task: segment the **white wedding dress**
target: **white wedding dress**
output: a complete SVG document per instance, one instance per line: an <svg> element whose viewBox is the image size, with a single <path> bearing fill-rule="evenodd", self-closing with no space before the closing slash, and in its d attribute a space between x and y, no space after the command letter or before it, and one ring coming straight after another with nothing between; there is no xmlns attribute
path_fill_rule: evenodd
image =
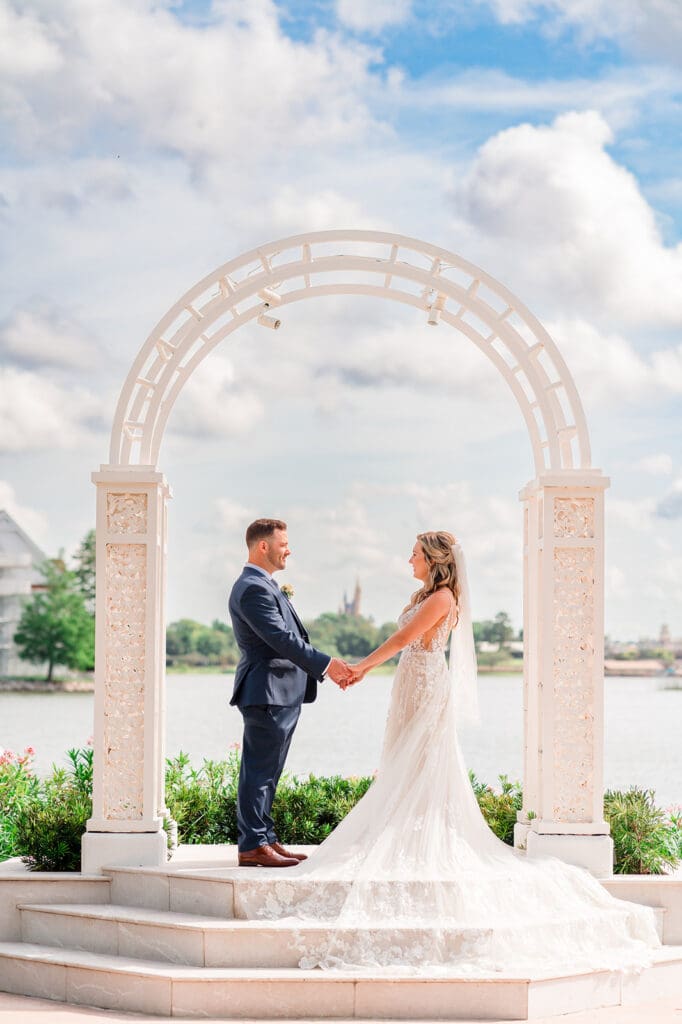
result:
<svg viewBox="0 0 682 1024"><path fill-rule="evenodd" d="M251 879L239 878L240 913L252 918L293 919L301 967L413 971L471 977L532 971L610 967L626 969L644 966L659 943L651 909L615 899L587 872L554 859L532 860L498 840L486 824L473 793L457 739L457 707L445 653L451 622L441 624L428 650L420 637L403 650L394 680L379 773L368 792L306 862L282 872L260 872ZM402 626L417 609L409 607L398 620Z"/></svg>

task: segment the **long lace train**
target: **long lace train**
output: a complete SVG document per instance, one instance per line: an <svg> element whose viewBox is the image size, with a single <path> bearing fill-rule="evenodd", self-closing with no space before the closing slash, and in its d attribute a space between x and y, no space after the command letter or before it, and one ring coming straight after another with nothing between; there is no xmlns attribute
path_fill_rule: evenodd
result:
<svg viewBox="0 0 682 1024"><path fill-rule="evenodd" d="M308 860L277 877L239 879L240 912L251 918L294 919L301 967L431 971L467 976L565 969L636 968L650 962L652 952L659 944L651 909L612 898L598 881L584 871L555 859L529 860L497 839L482 817L467 774L456 735L456 709L444 652L450 624L444 623L427 651L420 638L404 650L395 676L379 774L364 797Z"/></svg>

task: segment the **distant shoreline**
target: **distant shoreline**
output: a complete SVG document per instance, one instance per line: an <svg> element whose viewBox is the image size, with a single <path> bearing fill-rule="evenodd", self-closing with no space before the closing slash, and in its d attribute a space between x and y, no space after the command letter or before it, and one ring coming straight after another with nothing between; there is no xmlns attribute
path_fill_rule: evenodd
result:
<svg viewBox="0 0 682 1024"><path fill-rule="evenodd" d="M0 693L36 693L40 694L59 693L94 693L94 678L92 673L78 677L54 680L50 683L32 678L10 678L0 679ZM604 675L608 677L616 676L631 678L656 678L675 680L682 680L682 676L676 675L664 676L661 662L650 660L640 660L633 662L609 659L605 662ZM229 676L234 674L234 668L226 669L220 666L195 666L190 668L170 666L165 670L168 676L180 677L184 675ZM519 658L511 663L507 662L495 665L480 665L478 671L481 676L522 675L523 665ZM394 665L374 669L374 675L390 675L396 670Z"/></svg>

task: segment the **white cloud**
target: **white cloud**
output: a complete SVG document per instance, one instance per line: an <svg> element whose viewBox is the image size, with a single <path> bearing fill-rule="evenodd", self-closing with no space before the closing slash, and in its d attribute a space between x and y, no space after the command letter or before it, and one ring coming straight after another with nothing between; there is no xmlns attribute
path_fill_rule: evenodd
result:
<svg viewBox="0 0 682 1024"><path fill-rule="evenodd" d="M613 0L476 0L480 4L490 7L502 24L519 24L536 18L546 32L556 32L569 27L577 29L586 43L601 39L616 39L637 51L668 58L677 64L682 47L682 8L677 0L619 0L616 10ZM468 6L461 0L455 0L455 6Z"/></svg>
<svg viewBox="0 0 682 1024"><path fill-rule="evenodd" d="M467 178L455 191L455 208L474 238L479 237L478 248L493 265L506 268L510 280L520 283L525 294L545 294L545 305L570 316L577 309L624 323L682 325L682 245L667 247L661 238L654 213L644 198L633 175L614 161L605 149L612 140L611 128L597 112L561 114L550 126L521 125L501 131L482 146Z"/></svg>
<svg viewBox="0 0 682 1024"><path fill-rule="evenodd" d="M78 445L95 430L102 429L102 400L84 389L65 386L37 373L10 367L0 368L0 451L16 452L40 449L71 448Z"/></svg>
<svg viewBox="0 0 682 1024"><path fill-rule="evenodd" d="M297 232L305 224L305 231L316 231L349 227L356 229L380 229L384 226L376 215L368 216L357 201L344 196L334 189L324 189L311 193L293 184L282 185L275 191L270 201L269 211L273 227L278 233L285 236Z"/></svg>
<svg viewBox="0 0 682 1024"><path fill-rule="evenodd" d="M187 382L174 408L170 421L170 428L173 434L193 439L226 437L247 433L263 415L263 403L255 393L244 390L235 384L234 368L232 362L213 352L194 372Z"/></svg>
<svg viewBox="0 0 682 1024"><path fill-rule="evenodd" d="M230 534L236 533L240 535L244 533L246 527L256 516L253 510L229 498L222 497L217 499L215 503L217 512L220 531Z"/></svg>
<svg viewBox="0 0 682 1024"><path fill-rule="evenodd" d="M58 45L50 36L48 28L37 15L26 10L16 9L9 3L1 3L0 8L0 64L5 74L17 80L26 79L36 75L53 73L60 70L63 63Z"/></svg>
<svg viewBox="0 0 682 1024"><path fill-rule="evenodd" d="M561 319L547 322L547 326L576 381L580 394L587 402L611 406L650 398L682 394L682 346L657 350L647 355L640 354L629 340L616 333L601 331L592 324L580 319Z"/></svg>
<svg viewBox="0 0 682 1024"><path fill-rule="evenodd" d="M655 476L664 476L671 475L673 471L673 461L671 456L666 453L656 453L641 459L635 464L634 468Z"/></svg>
<svg viewBox="0 0 682 1024"><path fill-rule="evenodd" d="M337 0L337 15L340 21L350 28L361 31L377 32L388 26L402 23L409 17L411 10L411 0Z"/></svg>
<svg viewBox="0 0 682 1024"><path fill-rule="evenodd" d="M526 118L531 112L558 113L579 110L597 110L615 127L628 125L650 106L672 102L680 87L680 75L672 70L654 65L626 69L606 69L598 77L526 78L516 76L498 68L468 68L443 76L441 72L414 80L392 69L388 76L388 97L401 106L431 111L446 110L458 112L509 114Z"/></svg>
<svg viewBox="0 0 682 1024"><path fill-rule="evenodd" d="M37 303L34 309L17 309L0 328L0 355L10 362L23 366L46 366L87 370L95 361L95 348L83 329L69 317L58 310L45 308L45 304Z"/></svg>
<svg viewBox="0 0 682 1024"><path fill-rule="evenodd" d="M0 479L0 507L9 513L37 545L42 546L49 542L50 536L48 525L48 518L45 512L37 510L18 501L14 487L8 482Z"/></svg>
<svg viewBox="0 0 682 1024"><path fill-rule="evenodd" d="M72 140L85 138L90 129L125 125L124 146L140 142L184 155L197 168L216 158L247 159L255 152L277 154L282 147L301 146L307 148L347 141L364 133L373 123L361 93L367 82L367 63L377 55L361 44L319 31L310 43L293 41L280 30L277 7L271 0L253 0L247 5L227 1L212 8L210 29L184 24L163 4L114 0L66 0L57 6L35 2L33 14L20 19L13 5L3 0L8 48L29 51L20 66L7 66L0 81L5 117L13 124L19 143L34 148L62 148Z"/></svg>
<svg viewBox="0 0 682 1024"><path fill-rule="evenodd" d="M669 520L682 519L682 478L679 478L674 481L670 491L659 502L656 508L656 513L659 518Z"/></svg>
<svg viewBox="0 0 682 1024"><path fill-rule="evenodd" d="M623 526L632 531L647 533L652 530L654 516L656 505L655 499L648 497L630 499L607 496L605 507L606 514L607 534L611 528Z"/></svg>

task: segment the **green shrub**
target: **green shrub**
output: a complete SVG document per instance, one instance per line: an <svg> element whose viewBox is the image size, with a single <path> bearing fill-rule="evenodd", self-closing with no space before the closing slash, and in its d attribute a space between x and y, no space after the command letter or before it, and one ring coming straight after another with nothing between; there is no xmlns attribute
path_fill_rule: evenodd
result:
<svg viewBox="0 0 682 1024"><path fill-rule="evenodd" d="M31 870L54 871L80 871L81 839L92 811L92 749L79 749L71 749L67 755L70 763L67 768L53 767L53 773L21 808L15 816L16 850Z"/></svg>
<svg viewBox="0 0 682 1024"><path fill-rule="evenodd" d="M67 768L54 767L51 776L42 782L32 772L30 747L22 757L6 752L0 756L0 860L19 854L32 870L79 871L81 838L91 813L92 777L92 749L69 750ZM184 752L166 762L166 801L171 815L177 823L180 843L235 844L237 839L236 798L241 754L235 744L225 761L205 760L200 768L193 768ZM682 811L678 808L667 813L655 805L654 792L634 787L627 791L607 791L603 811L612 828L616 873L659 874L674 868L682 859ZM272 812L281 842L293 844L317 844L323 841L371 786L372 777L351 778L284 775L280 781ZM501 774L499 792L469 773L475 797L490 828L503 841L512 845L516 814L522 805L522 787Z"/></svg>
<svg viewBox="0 0 682 1024"><path fill-rule="evenodd" d="M195 769L191 766L188 756L181 752L176 758L166 760L166 801L171 817L177 822L179 842L187 844L214 843L235 843L237 834L236 799L240 760L237 748L232 748L226 761L220 762L205 760L201 768Z"/></svg>
<svg viewBox="0 0 682 1024"><path fill-rule="evenodd" d="M491 787L479 781L472 771L469 775L473 790L482 813L488 825L497 837L509 845L513 845L513 834L514 826L517 820L517 812L522 806L522 790L519 783L510 782L506 775L498 775L501 791L497 792Z"/></svg>
<svg viewBox="0 0 682 1024"><path fill-rule="evenodd" d="M319 778L313 775L302 779L285 775L280 782L273 806L272 813L278 835L282 842L294 844L318 844L323 841L367 791L372 781L371 777L344 778L337 776Z"/></svg>
<svg viewBox="0 0 682 1024"><path fill-rule="evenodd" d="M16 822L17 814L38 795L40 782L33 772L31 764L34 752L29 746L21 756L5 750L0 756L0 861L18 855Z"/></svg>
<svg viewBox="0 0 682 1024"><path fill-rule="evenodd" d="M205 760L200 769L190 766L188 755L183 753L167 761L166 782L166 802L171 815L177 823L179 841L187 844L210 843L237 843L236 798L240 764L239 750L235 747L230 752L226 761L216 762ZM320 778L313 776L301 779L285 774L280 781L272 811L280 839L286 843L316 844L321 843L369 787L372 778L346 779L340 777Z"/></svg>
<svg viewBox="0 0 682 1024"><path fill-rule="evenodd" d="M682 831L680 819L674 817L668 818L663 810L655 805L655 792L632 786L628 791L606 791L604 801L605 819L609 822L615 850L615 872L625 874L661 874L677 866L682 855Z"/></svg>

